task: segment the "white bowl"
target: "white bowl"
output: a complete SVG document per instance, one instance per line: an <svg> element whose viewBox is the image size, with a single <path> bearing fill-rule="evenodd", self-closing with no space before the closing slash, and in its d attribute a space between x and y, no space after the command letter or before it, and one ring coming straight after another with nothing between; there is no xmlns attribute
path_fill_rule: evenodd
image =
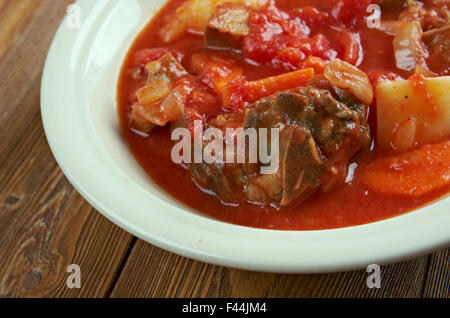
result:
<svg viewBox="0 0 450 318"><path fill-rule="evenodd" d="M48 140L57 161L67 177L76 188L97 210L114 223L138 237L159 247L187 257L214 264L258 271L299 273L326 272L358 269L374 263L380 265L405 259L448 246L450 242L450 199L446 198L413 212L394 218L366 225L333 230L313 231L280 231L249 228L225 223L204 216L181 204L155 185L137 163L121 137L116 108L116 85L120 69L126 53L136 36L163 3L156 0L81 0L76 2L81 10L81 29L72 29L64 20L56 35L48 55L42 82L42 116Z"/></svg>

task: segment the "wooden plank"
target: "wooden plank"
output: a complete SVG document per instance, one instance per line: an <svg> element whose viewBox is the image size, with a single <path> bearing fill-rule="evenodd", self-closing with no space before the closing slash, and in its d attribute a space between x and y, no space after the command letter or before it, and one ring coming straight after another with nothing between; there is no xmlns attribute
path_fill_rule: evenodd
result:
<svg viewBox="0 0 450 318"><path fill-rule="evenodd" d="M0 7L0 69L1 73L0 80L0 112L0 133L1 137L0 142L0 165L2 164L22 136L27 133L31 121L39 112L40 84L42 71L46 55L53 36L65 12L69 0L58 1L46 0L39 1L31 0L21 0L17 1L8 1Z"/></svg>
<svg viewBox="0 0 450 318"><path fill-rule="evenodd" d="M55 162L46 141L40 116L40 78L48 46L69 1L40 0L17 0L13 1L0 1L0 84L0 136L0 233L0 297L106 296L114 284L133 238L98 214L73 188L65 178ZM65 283L70 274L66 272L68 264L78 264L81 269L81 289L69 289Z"/></svg>
<svg viewBox="0 0 450 318"><path fill-rule="evenodd" d="M450 298L450 249L444 249L432 255L430 261L426 284L424 290L423 297L429 297Z"/></svg>
<svg viewBox="0 0 450 318"><path fill-rule="evenodd" d="M133 237L108 221L95 211L73 188L65 178L54 160L46 143L39 115L31 123L30 135L23 139L10 155L0 170L0 178L2 191L0 197L0 230L2 234L0 238L0 296L18 296L31 297L54 296L104 296L108 293ZM67 289L66 282L68 275L65 270L69 264L79 264L82 274L82 289Z"/></svg>
<svg viewBox="0 0 450 318"><path fill-rule="evenodd" d="M142 241L138 241L123 271L113 292L111 297L421 297L429 257L422 257L401 263L382 267L382 285L380 289L369 289L366 284L368 275L365 271L359 271L333 274L311 275L287 275L250 272L210 265L180 257L155 247Z"/></svg>

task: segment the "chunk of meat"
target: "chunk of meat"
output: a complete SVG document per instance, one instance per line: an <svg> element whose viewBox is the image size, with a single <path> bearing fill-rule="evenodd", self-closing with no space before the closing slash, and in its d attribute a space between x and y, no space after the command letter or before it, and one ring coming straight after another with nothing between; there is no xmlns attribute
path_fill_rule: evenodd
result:
<svg viewBox="0 0 450 318"><path fill-rule="evenodd" d="M241 3L256 8L264 5L267 0L186 0L176 11L174 15L170 17L167 24L161 28L159 35L164 42L172 42L189 30L196 32L204 32L206 28L208 21L218 6L227 2L232 2Z"/></svg>
<svg viewBox="0 0 450 318"><path fill-rule="evenodd" d="M419 21L422 27L425 31L431 30L435 28L440 28L450 24L450 13L448 8L446 4L445 5L445 0L440 3L433 3L429 8L415 1L409 0L407 3L407 7L399 16L400 21Z"/></svg>
<svg viewBox="0 0 450 318"><path fill-rule="evenodd" d="M251 8L242 3L229 2L217 7L215 12L208 22L205 35L206 45L214 47L236 48L240 48L242 38L248 34L250 29L249 20L250 12Z"/></svg>
<svg viewBox="0 0 450 318"><path fill-rule="evenodd" d="M369 129L366 120L366 108L363 104L356 102L352 94L348 95L344 90L334 86L322 77L308 86L274 94L251 105L245 112L239 110L237 117L222 118L209 122L207 126L221 129L241 127L246 131L253 128L261 139L260 129L279 128L279 170L270 174L261 174L261 167L266 165L259 160L255 163L249 163L250 138L246 142L246 163L231 163L217 162L209 164L204 162L190 165L191 176L201 188L215 194L224 202L230 204L238 204L245 201L262 205L273 205L281 207L288 207L300 203L311 194L320 189L327 191L336 184L345 180L349 160L357 152L368 147L370 138ZM272 145L272 137L269 133L267 145Z"/></svg>
<svg viewBox="0 0 450 318"><path fill-rule="evenodd" d="M429 66L432 70L440 75L450 75L450 25L447 26L438 29L434 29L430 31L424 32L422 39L428 48L429 54L428 62Z"/></svg>
<svg viewBox="0 0 450 318"><path fill-rule="evenodd" d="M146 69L148 77L145 85L136 92L137 99L137 103L132 106L130 120L133 127L143 132L148 132L156 126L164 126L169 121L176 120L179 114L180 107L186 100L187 96L190 92L188 85L180 85L175 87L177 81L188 74L182 65L173 57L171 53L167 53L161 58L146 65Z"/></svg>
<svg viewBox="0 0 450 318"><path fill-rule="evenodd" d="M245 171L244 168L249 168L240 164L220 162L210 164L203 161L200 163L195 163L189 164L189 170L192 177L201 189L215 195L226 204L231 204L243 201L245 197L244 193L247 180L247 175L250 171ZM243 126L245 114L242 110L241 112L228 113L220 115L208 123L207 127L213 127L221 130L225 134L227 129L237 129ZM237 154L233 151L234 162L237 162ZM178 122L177 125L182 126L186 125L186 122ZM202 146L204 148L206 145L206 141Z"/></svg>

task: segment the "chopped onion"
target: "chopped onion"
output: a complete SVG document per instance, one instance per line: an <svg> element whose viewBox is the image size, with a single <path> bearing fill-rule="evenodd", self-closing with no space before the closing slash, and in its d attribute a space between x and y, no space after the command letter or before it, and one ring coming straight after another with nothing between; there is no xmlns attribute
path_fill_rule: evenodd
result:
<svg viewBox="0 0 450 318"><path fill-rule="evenodd" d="M373 100L374 92L369 79L365 73L354 66L346 62L339 59L337 59L327 65L324 72L325 77L334 85L340 88L349 90L362 102L367 105L371 104Z"/></svg>
<svg viewBox="0 0 450 318"><path fill-rule="evenodd" d="M398 25L397 29L397 33L394 39L394 50L397 68L407 71L411 71L415 69L416 65L420 64L422 65L426 65L425 60L428 56L428 53L421 40L423 32L420 23L417 21L408 21Z"/></svg>

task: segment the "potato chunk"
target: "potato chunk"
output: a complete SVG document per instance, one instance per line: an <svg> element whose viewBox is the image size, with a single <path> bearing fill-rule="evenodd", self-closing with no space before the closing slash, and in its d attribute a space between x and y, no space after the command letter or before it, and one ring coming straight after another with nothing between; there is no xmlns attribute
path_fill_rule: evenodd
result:
<svg viewBox="0 0 450 318"><path fill-rule="evenodd" d="M379 83L376 90L378 127L378 144L385 149L391 149L402 152L414 147L440 141L450 136L450 77L425 78L419 75L415 75L407 80L387 81Z"/></svg>

